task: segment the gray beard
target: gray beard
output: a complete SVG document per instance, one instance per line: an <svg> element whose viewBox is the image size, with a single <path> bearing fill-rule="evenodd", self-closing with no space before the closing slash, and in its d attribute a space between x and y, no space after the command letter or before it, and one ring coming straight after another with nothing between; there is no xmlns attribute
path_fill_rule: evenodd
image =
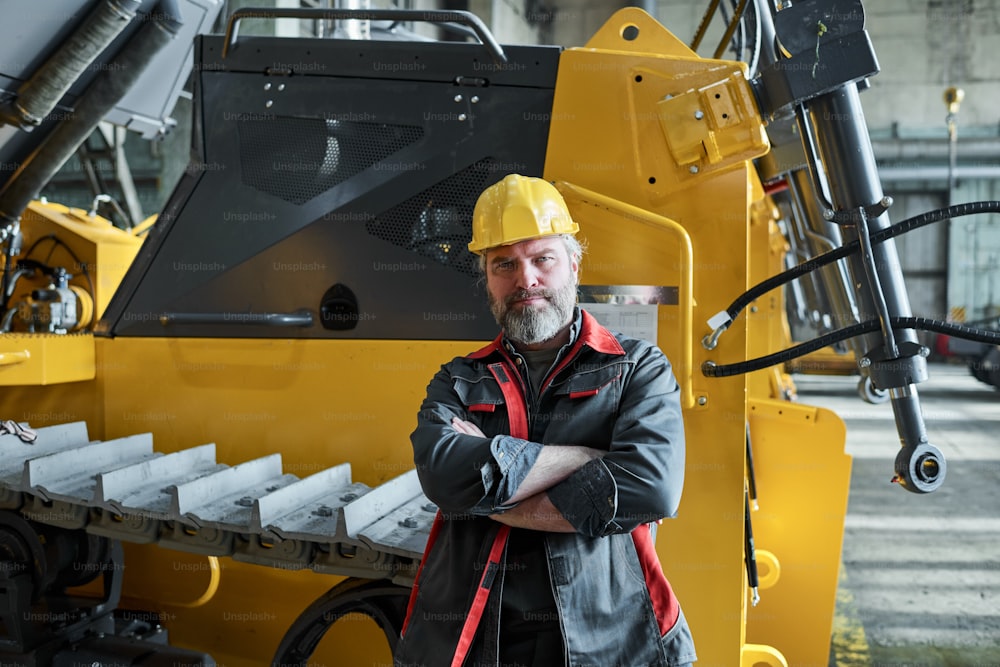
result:
<svg viewBox="0 0 1000 667"><path fill-rule="evenodd" d="M552 339L571 321L573 309L576 302L576 284L569 284L561 290L525 290L512 294L502 301L495 299L491 293L489 297L489 304L492 313L508 338L515 342L528 345L538 344ZM514 310L509 306L513 301L525 298L529 296L541 296L547 299L547 305L539 308L531 307Z"/></svg>

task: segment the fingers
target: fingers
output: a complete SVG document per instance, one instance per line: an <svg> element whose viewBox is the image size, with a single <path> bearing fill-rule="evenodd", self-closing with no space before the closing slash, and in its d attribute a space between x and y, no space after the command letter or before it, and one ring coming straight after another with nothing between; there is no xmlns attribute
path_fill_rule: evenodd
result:
<svg viewBox="0 0 1000 667"><path fill-rule="evenodd" d="M461 419L457 417L453 417L451 424L454 429L460 433L470 435L481 437L486 437L485 435L477 425L469 421Z"/></svg>

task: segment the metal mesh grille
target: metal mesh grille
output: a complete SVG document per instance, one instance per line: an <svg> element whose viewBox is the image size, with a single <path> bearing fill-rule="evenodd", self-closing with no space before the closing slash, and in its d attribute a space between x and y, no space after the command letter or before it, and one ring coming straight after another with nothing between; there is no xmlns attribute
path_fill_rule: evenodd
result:
<svg viewBox="0 0 1000 667"><path fill-rule="evenodd" d="M252 119L239 121L240 154L243 183L289 202L301 204L368 168L380 164L388 168L406 169L406 165L394 165L385 159L423 136L423 127L351 121L335 119L280 117L270 119Z"/></svg>
<svg viewBox="0 0 1000 667"><path fill-rule="evenodd" d="M472 276L478 275L478 259L467 247L471 239L471 225L473 210L477 199L485 187L506 175L498 170L499 166L493 158L485 158L387 211L365 225L369 233L383 240L415 252L436 262Z"/></svg>

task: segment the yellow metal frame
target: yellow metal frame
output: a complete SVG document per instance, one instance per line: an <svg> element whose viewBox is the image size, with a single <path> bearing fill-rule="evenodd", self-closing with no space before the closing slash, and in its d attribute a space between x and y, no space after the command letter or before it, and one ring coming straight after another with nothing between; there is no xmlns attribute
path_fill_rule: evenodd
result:
<svg viewBox="0 0 1000 667"><path fill-rule="evenodd" d="M773 352L780 301L736 321L712 352L698 344L707 322L773 262L774 240L764 197L748 159L764 152L761 122L742 101L750 93L741 64L700 58L642 11L630 8L618 11L584 48L566 50L561 57L545 169L546 178L560 183L590 249L582 264L584 284L678 285L679 304L657 307L658 343L676 365L682 386L687 443L686 486L678 517L663 524L656 548L690 622L702 665L826 664L850 464L843 450L843 425L833 413L773 399L785 382L769 375L708 379L698 372L704 362L735 363L756 352ZM41 425L84 419L94 440L151 432L158 451L166 452L215 442L219 461L232 465L280 451L285 471L302 477L340 463L351 463L354 479L374 487L412 468L409 437L427 383L441 363L478 347L468 341L403 341L80 337L94 354L95 379L47 386L18 385L0 395L0 415ZM126 548L125 604L161 610L173 643L206 650L229 667L266 664L289 625L307 605L338 582L337 577L259 567L225 559L215 568L204 558L147 545ZM33 205L23 224L33 237L70 231L74 251L121 279L138 243L104 241L72 211ZM339 643L314 655L312 662L390 663L374 622L350 617L337 624ZM751 513L763 575L760 606L749 607L744 559L745 437L749 422L761 509ZM11 349L1 371L18 368L20 349ZM98 313L108 302L101 283L97 300ZM706 105L701 120L691 111L693 102ZM28 355L65 354L45 347ZM676 129L668 120L685 116Z"/></svg>

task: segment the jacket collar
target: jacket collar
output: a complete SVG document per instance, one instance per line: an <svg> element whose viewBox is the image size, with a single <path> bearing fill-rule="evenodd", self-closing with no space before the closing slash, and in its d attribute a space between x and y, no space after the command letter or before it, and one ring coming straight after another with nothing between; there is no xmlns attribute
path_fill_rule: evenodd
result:
<svg viewBox="0 0 1000 667"><path fill-rule="evenodd" d="M571 325L571 334L570 345L574 354L583 344L598 352L613 355L624 355L625 351L615 336L607 329L598 323L596 319L582 308L576 307L574 319ZM468 358L481 359L505 349L512 353L514 349L512 344L506 338L502 331L492 342L479 350L468 355Z"/></svg>

